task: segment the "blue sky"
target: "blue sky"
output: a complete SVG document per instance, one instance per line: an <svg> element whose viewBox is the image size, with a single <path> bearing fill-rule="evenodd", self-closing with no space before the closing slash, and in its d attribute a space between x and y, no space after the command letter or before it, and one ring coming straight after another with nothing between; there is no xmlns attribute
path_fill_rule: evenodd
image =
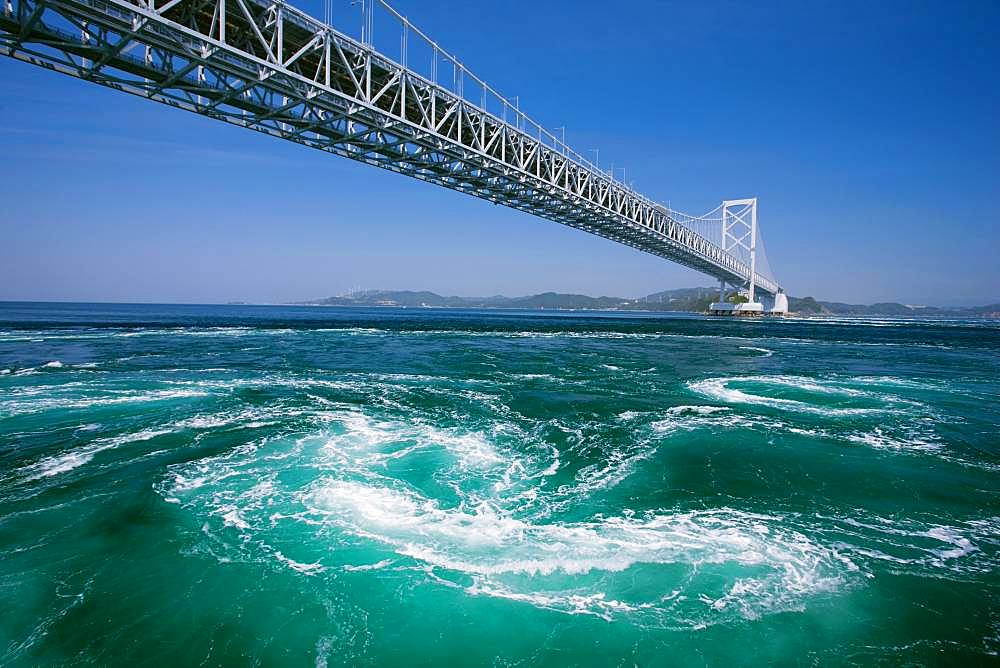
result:
<svg viewBox="0 0 1000 668"><path fill-rule="evenodd" d="M394 5L498 90L520 98L521 108L548 127L567 126L567 140L581 152L599 146L602 165L626 166L638 190L682 210L700 213L724 199L756 195L771 266L791 294L838 301L967 304L1000 301L1000 43L993 32L1000 21L1000 3L882 2L692 3L575 1L431 3L397 0ZM0 57L0 141L4 159L0 161L0 299L126 300L195 302L300 300L362 288L413 288L460 295L523 294L548 290L629 296L713 282L697 273L584 233L449 191ZM346 0L333 0L334 23L357 27L357 11ZM321 2L298 0L293 3L321 17Z"/></svg>

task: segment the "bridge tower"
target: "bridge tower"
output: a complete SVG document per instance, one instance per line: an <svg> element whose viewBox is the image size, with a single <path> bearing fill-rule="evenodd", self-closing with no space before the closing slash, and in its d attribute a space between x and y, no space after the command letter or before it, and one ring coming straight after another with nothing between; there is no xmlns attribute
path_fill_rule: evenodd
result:
<svg viewBox="0 0 1000 668"><path fill-rule="evenodd" d="M747 296L750 302L754 301L755 276L757 269L757 197L746 199L732 199L722 202L722 250L733 255L740 255L745 252L750 254L750 279L747 286ZM724 294L721 301L725 301Z"/></svg>
<svg viewBox="0 0 1000 668"><path fill-rule="evenodd" d="M741 256L748 253L750 270L749 278L745 286L748 302L740 304L730 304L726 302L727 292L725 279L720 279L720 295L719 302L711 305L710 309L713 313L724 314L760 314L765 311L764 306L755 300L756 277L757 227L757 198L740 199L723 201L721 209L722 245L723 250L732 255Z"/></svg>
<svg viewBox="0 0 1000 668"><path fill-rule="evenodd" d="M750 277L748 283L748 302L752 304L755 300L756 249L757 243L757 198L744 199L724 201L722 207L722 238L723 250L733 254L738 254L740 249L748 252L750 259Z"/></svg>

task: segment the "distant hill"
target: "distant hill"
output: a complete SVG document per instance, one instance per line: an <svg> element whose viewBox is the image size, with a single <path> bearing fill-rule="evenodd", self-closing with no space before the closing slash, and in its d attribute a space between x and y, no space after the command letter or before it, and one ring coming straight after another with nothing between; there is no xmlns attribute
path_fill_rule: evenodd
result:
<svg viewBox="0 0 1000 668"><path fill-rule="evenodd" d="M906 305L893 302L865 305L818 301L811 297L801 298L789 297L789 308L792 312L805 315L889 316L930 317L1000 317L1000 303L974 307L939 307Z"/></svg>
<svg viewBox="0 0 1000 668"><path fill-rule="evenodd" d="M514 298L501 296L466 298L468 297L444 296L425 291L404 291L371 290L317 300L303 303L321 305L350 306L440 307L479 308L604 310L619 308L630 300L614 297L593 297L582 295L550 292Z"/></svg>
<svg viewBox="0 0 1000 668"><path fill-rule="evenodd" d="M707 311L711 303L718 301L719 293L718 288L697 287L668 290L654 293L633 302L635 310L702 312Z"/></svg>
<svg viewBox="0 0 1000 668"><path fill-rule="evenodd" d="M418 308L487 308L573 310L617 310L671 312L704 312L718 297L718 289L714 287L697 287L662 291L634 299L607 296L595 297L584 295L549 292L520 297L493 296L489 297L470 297L444 296L428 291L369 290L304 302L300 304L336 306L384 306ZM811 297L789 297L789 308L793 313L807 315L1000 317L1000 303L968 308L947 308L903 305L899 303L883 303L863 305L818 301Z"/></svg>

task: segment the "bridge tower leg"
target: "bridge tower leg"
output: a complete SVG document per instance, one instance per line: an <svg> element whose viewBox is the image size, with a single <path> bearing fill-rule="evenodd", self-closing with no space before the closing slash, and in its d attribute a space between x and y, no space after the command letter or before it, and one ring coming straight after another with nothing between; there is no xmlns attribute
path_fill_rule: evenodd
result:
<svg viewBox="0 0 1000 668"><path fill-rule="evenodd" d="M750 248L750 268L749 291L749 303L755 302L755 288L756 252L757 230L757 199L752 197L751 212L751 225Z"/></svg>

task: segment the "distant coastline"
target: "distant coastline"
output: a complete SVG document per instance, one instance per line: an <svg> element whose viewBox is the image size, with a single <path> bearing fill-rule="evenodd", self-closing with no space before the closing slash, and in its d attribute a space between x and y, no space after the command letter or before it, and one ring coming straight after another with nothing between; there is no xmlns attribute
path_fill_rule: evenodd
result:
<svg viewBox="0 0 1000 668"><path fill-rule="evenodd" d="M697 287L662 291L639 298L626 298L607 296L594 297L585 295L548 292L519 297L494 296L488 297L469 297L445 296L429 291L391 290L369 290L295 303L299 305L416 308L468 308L485 309L630 311L702 313L708 310L709 304L718 299L718 289L713 287ZM909 305L891 302L866 305L819 301L811 297L789 297L790 313L802 316L821 316L828 315L851 316L952 317L971 317L1000 318L1000 303L974 307L941 307Z"/></svg>

